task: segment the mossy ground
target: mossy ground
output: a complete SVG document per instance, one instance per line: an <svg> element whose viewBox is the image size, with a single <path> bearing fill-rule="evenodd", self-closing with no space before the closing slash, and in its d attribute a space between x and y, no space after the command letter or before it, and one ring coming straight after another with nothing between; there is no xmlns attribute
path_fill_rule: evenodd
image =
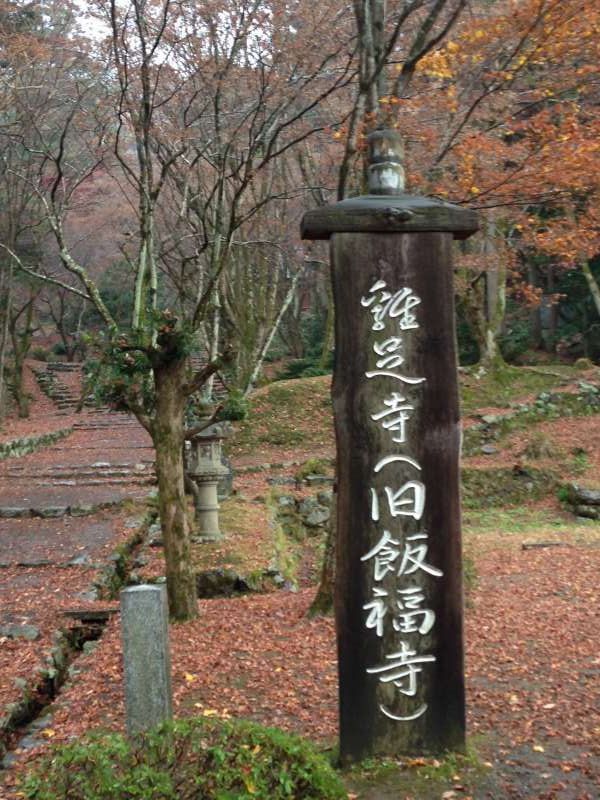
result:
<svg viewBox="0 0 600 800"><path fill-rule="evenodd" d="M257 391L251 398L248 418L236 425L236 432L229 449L233 458L253 457L260 451L272 453L287 452L291 449L313 450L317 452L332 446L333 436L330 391L330 378L326 376L312 378L277 382ZM270 460L263 457L263 461Z"/></svg>
<svg viewBox="0 0 600 800"><path fill-rule="evenodd" d="M436 758L374 759L365 761L345 772L344 777L351 796L363 800L441 800L457 800L461 798L482 798L495 787L495 780L492 764L483 760L470 746L466 755L450 753Z"/></svg>
<svg viewBox="0 0 600 800"><path fill-rule="evenodd" d="M223 534L223 539L219 541L194 544L192 548L194 569L198 572L221 567L234 569L245 575L264 568L272 561L275 553L273 533L271 529L268 510L264 502L233 496L220 504L220 528Z"/></svg>
<svg viewBox="0 0 600 800"><path fill-rule="evenodd" d="M516 400L551 389L574 378L580 371L569 365L553 364L547 367L516 367L504 364L501 369L493 371L484 371L477 367L465 368L460 373L461 407L463 416L467 416L481 408L494 407L498 408L507 407Z"/></svg>

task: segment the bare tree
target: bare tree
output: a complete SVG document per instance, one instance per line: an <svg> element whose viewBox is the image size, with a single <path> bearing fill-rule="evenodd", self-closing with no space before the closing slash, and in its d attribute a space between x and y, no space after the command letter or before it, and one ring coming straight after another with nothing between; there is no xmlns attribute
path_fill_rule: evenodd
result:
<svg viewBox="0 0 600 800"><path fill-rule="evenodd" d="M220 279L230 264L236 235L267 205L289 195L279 166L284 155L326 126L320 108L351 79L351 52L346 41L323 48L323 25L332 21L326 3L300 18L294 9L247 0L221 5L142 0L98 0L93 6L109 32L104 60L110 52L110 65L102 70L84 45L73 55L78 67L67 86L57 52L45 67L52 80L44 85L43 101L31 113L31 92L22 84L19 104L21 137L26 126L25 146L39 168L36 179L19 176L34 187L43 209L43 221L53 235L63 271L33 268L11 248L6 250L20 269L75 295L93 306L106 327L107 344L103 362L112 380L106 392L116 404L133 412L151 434L155 450L171 616L184 620L197 614L185 497L182 458L185 404L222 365L212 313L218 304ZM121 246L134 287L129 327L120 330L91 271L77 259L67 223L96 176L109 172L120 185L130 205L129 221L135 224ZM214 357L201 370L190 374L188 356L200 334L209 342Z"/></svg>

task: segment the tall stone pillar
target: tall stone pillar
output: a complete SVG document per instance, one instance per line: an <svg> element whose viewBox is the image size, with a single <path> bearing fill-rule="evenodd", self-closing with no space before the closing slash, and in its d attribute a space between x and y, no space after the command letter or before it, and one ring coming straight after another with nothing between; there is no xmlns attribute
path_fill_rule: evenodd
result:
<svg viewBox="0 0 600 800"><path fill-rule="evenodd" d="M140 585L122 590L120 594L127 734L132 736L150 729L172 718L172 699L167 596L165 585Z"/></svg>
<svg viewBox="0 0 600 800"><path fill-rule="evenodd" d="M337 447L337 567L335 597L340 689L340 743L342 759L349 761L372 755L431 753L464 748L465 726L462 584L459 491L460 431L452 272L452 239L469 237L478 227L475 213L447 203L404 193L401 138L395 131L378 131L370 136L370 194L306 213L302 225L303 239L330 239L336 328L333 398Z"/></svg>

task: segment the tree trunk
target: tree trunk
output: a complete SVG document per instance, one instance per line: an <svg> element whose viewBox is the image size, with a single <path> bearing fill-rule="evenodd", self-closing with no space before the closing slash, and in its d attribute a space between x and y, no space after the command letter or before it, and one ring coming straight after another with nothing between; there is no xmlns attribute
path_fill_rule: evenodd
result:
<svg viewBox="0 0 600 800"><path fill-rule="evenodd" d="M259 345L254 355L254 364L250 375L244 386L243 392L245 397L248 396L258 379L265 358L273 340L280 327L283 318L286 312L295 296L298 283L305 271L305 265L295 273L295 274L277 314L267 335Z"/></svg>
<svg viewBox="0 0 600 800"><path fill-rule="evenodd" d="M156 466L158 481L160 518L163 536L170 615L172 619L181 621L191 619L198 615L195 578L192 568L188 522L186 512L186 502L182 453L184 435L183 426L183 417L186 399L182 390L185 379L185 358L177 358L166 363L154 366L156 398L156 410L152 433L156 454Z"/></svg>
<svg viewBox="0 0 600 800"><path fill-rule="evenodd" d="M497 253L493 237L495 233L493 223L488 223L487 229L482 245L482 254L489 263L486 270L476 280L472 281L463 299L467 318L479 350L479 363L487 369L501 368L505 363L499 348L497 339L501 332L506 308L506 287L507 271L501 255Z"/></svg>
<svg viewBox="0 0 600 800"><path fill-rule="evenodd" d="M543 338L541 314L541 304L539 303L531 308L529 315L531 334L532 346L534 350L541 350L543 347ZM531 286L536 288L540 285L538 269L533 263L528 262L528 281Z"/></svg>
<svg viewBox="0 0 600 800"><path fill-rule="evenodd" d="M332 498L330 524L328 528L318 589L309 610L309 616L328 615L332 613L333 609L335 576L336 540L337 496L335 491Z"/></svg>
<svg viewBox="0 0 600 800"><path fill-rule="evenodd" d="M29 397L24 388L24 372L25 360L31 347L33 331L34 303L35 296L32 296L28 302L9 320L9 327L13 349L13 393L18 409L19 418L29 418ZM23 329L19 332L19 320L25 312L25 321Z"/></svg>
<svg viewBox="0 0 600 800"><path fill-rule="evenodd" d="M600 288L592 272L588 262L585 260L582 264L582 270L590 291L596 310L600 317Z"/></svg>
<svg viewBox="0 0 600 800"><path fill-rule="evenodd" d="M497 236L496 227L493 221L489 220L483 242L484 255L492 256L485 277L486 294L485 299L485 335L480 356L481 363L487 367L495 367L503 364L504 360L500 352L498 344L498 337L501 333L506 307L506 287L507 271L502 254L498 252L495 237Z"/></svg>
<svg viewBox="0 0 600 800"><path fill-rule="evenodd" d="M13 381L13 395L17 404L19 418L29 418L29 397L23 386L24 380L24 360L19 357L15 354L14 360Z"/></svg>
<svg viewBox="0 0 600 800"><path fill-rule="evenodd" d="M221 318L221 298L219 286L215 286L213 298L214 308L213 313L211 339L209 346L208 358L209 362L216 360L219 352L219 345ZM208 379L203 389L203 393L205 400L212 403L214 388L214 373Z"/></svg>
<svg viewBox="0 0 600 800"><path fill-rule="evenodd" d="M328 278L326 282L327 298L327 310L323 341L322 350L319 362L319 367L325 369L329 360L330 355L333 350L334 344L335 320L335 314L332 289L331 283Z"/></svg>
<svg viewBox="0 0 600 800"><path fill-rule="evenodd" d="M11 258L9 265L4 264L2 268L0 282L0 307L2 314L2 320L0 324L0 422L6 413L5 402L5 395L6 397L5 384L6 358L7 354L9 337L9 323L11 311L12 293L13 263Z"/></svg>

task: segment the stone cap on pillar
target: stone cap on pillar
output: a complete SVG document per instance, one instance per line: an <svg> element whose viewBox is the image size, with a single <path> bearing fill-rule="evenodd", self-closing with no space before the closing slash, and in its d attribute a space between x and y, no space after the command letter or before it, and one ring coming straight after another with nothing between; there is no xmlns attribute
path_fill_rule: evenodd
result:
<svg viewBox="0 0 600 800"><path fill-rule="evenodd" d="M391 130L378 130L368 136L369 154L369 194L346 199L332 205L316 208L305 213L301 222L301 235L303 239L316 240L328 239L334 233L362 232L366 233L451 232L455 239L466 239L479 229L478 216L475 211L450 203L423 196L404 193L404 172L402 164L403 147L399 132Z"/></svg>

